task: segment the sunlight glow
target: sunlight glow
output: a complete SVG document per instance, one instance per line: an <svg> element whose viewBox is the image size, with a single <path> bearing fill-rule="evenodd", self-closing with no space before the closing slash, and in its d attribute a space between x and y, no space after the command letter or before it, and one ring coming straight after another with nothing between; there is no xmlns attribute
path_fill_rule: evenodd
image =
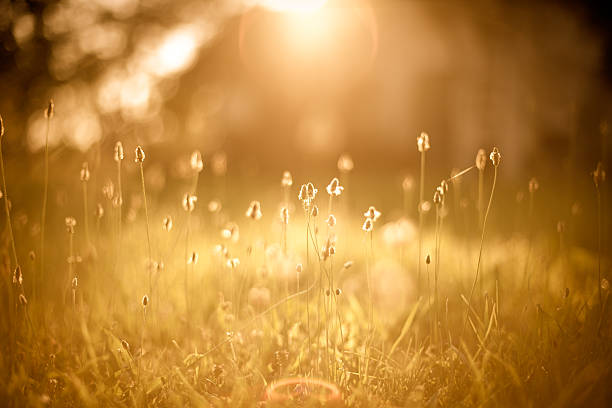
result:
<svg viewBox="0 0 612 408"><path fill-rule="evenodd" d="M308 14L313 13L321 9L327 2L327 0L262 0L260 4L267 9L278 12L283 12L299 14Z"/></svg>
<svg viewBox="0 0 612 408"><path fill-rule="evenodd" d="M152 63L153 72L160 76L164 76L181 71L194 61L197 45L196 34L189 29L178 29L168 34L156 51Z"/></svg>

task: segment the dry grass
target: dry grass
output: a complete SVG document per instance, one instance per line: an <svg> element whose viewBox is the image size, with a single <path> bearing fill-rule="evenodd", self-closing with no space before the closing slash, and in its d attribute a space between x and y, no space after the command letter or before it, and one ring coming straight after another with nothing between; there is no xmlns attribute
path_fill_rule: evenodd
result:
<svg viewBox="0 0 612 408"><path fill-rule="evenodd" d="M144 151L136 150L137 163L122 165L110 146L106 167L88 168L81 178L63 179L60 167L72 162L51 163L52 179L63 182L49 191L83 192L84 200L62 204L49 201L47 240L55 243L45 259L16 267L41 241L37 216L44 189L16 182L16 160L1 161L3 176L2 295L0 352L0 401L2 406L196 406L423 406L609 406L611 400L612 354L607 253L578 245L578 228L601 239L603 215L591 224L577 217L551 235L532 205L529 211L530 227L508 231L507 222L522 211L497 175L497 165L473 166L444 181L435 198L436 216L423 210L423 193L407 207L407 187L381 185L375 194L370 187L347 185L354 164L348 155L339 160L342 179L333 178L329 185L304 183L299 199L290 173L282 175L280 193L277 182L252 181L256 185L239 187L222 163L213 162L214 180L207 173L206 159L196 150L186 162L191 171L161 189L151 188L143 167ZM103 180L117 178L120 192L102 195ZM605 183L598 175L596 193L582 203L596 207ZM406 215L406 207L417 209L417 219L396 223L393 214ZM79 215L92 216L96 214L95 240ZM486 212L480 206L483 188L492 189ZM29 299L34 289L33 277L44 268L36 298ZM426 262L427 287L420 285L420 263ZM8 192L21 198L12 209L6 197ZM147 152L147 167L157 160L155 149ZM36 207L25 224L18 215ZM524 272L531 278L527 291L521 280ZM554 197L537 196L539 201L553 203ZM435 274L434 289L428 281L432 268ZM424 159L419 190L424 190ZM461 178L462 190L454 189L456 179ZM457 204L453 206L444 204L448 195Z"/></svg>

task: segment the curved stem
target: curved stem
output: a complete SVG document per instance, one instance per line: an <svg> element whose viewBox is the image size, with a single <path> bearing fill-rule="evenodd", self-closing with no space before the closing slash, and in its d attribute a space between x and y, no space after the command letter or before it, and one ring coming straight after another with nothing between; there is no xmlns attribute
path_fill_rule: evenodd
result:
<svg viewBox="0 0 612 408"><path fill-rule="evenodd" d="M494 175L492 188L487 207L485 213L483 221L483 226L481 236L480 246L475 277L470 293L466 310L466 313L460 337L462 337L469 315L473 294L478 280L480 267L481 263L484 240L486 228L486 224L490 210L495 190L498 171L497 167L494 167Z"/></svg>

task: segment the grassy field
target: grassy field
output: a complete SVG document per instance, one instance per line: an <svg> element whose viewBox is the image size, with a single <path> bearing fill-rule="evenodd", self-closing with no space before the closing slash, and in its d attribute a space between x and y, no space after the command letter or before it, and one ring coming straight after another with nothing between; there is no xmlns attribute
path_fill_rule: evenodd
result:
<svg viewBox="0 0 612 408"><path fill-rule="evenodd" d="M338 162L338 171L253 176L231 174L232 160L221 154L201 156L187 151L169 161L162 150L128 144L96 146L80 160L61 150L24 158L4 153L2 165L2 274L0 324L1 406L153 406L157 407L260 406L609 406L612 402L612 350L609 296L609 258L601 246L606 231L601 201L606 179L601 167L575 176L589 184L586 194L561 198L532 179L518 190L505 184L503 146L466 157L448 179L436 183L430 174L451 174L451 168L430 168L426 160L414 176L363 174L347 155ZM432 152L422 134L415 146L422 161Z"/></svg>

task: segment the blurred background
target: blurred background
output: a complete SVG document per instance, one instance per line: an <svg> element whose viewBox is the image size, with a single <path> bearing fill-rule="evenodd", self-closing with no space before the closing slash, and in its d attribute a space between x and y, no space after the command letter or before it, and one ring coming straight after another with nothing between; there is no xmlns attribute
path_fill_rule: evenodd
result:
<svg viewBox="0 0 612 408"><path fill-rule="evenodd" d="M352 154L356 171L371 175L396 174L392 181L399 191L402 175L418 173L417 135L426 130L433 141L428 163L432 188L453 169L472 165L477 148L498 145L503 153L505 186L525 190L530 177L537 176L543 186L554 186L574 197L577 184L590 193L593 185L589 175L599 159L607 163L607 121L611 112L612 53L611 14L604 2L552 1L465 1L323 0L104 0L4 1L0 2L0 109L7 131L4 148L9 161L22 162L32 181L41 182L41 158L46 126L43 112L49 98L55 99L56 114L51 135L52 163L75 163L66 170L76 175L83 159L94 169L110 160L113 144L120 139L131 152L136 144L142 144L152 161L166 170L196 147L202 151L209 169L216 158L225 163L230 174L269 176L275 182L286 168L303 178L335 172L336 160L343 151ZM572 201L564 202L566 213Z"/></svg>

